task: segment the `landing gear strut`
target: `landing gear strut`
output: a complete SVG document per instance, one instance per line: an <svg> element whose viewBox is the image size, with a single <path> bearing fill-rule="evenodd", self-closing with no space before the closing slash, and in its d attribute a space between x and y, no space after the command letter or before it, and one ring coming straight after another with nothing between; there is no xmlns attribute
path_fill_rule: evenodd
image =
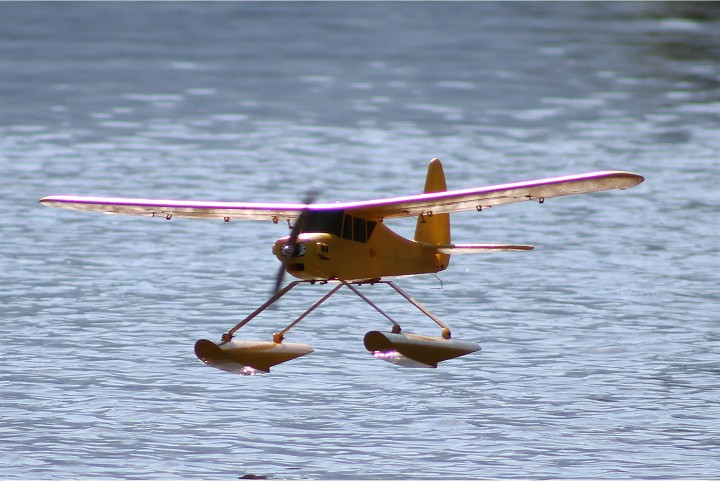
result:
<svg viewBox="0 0 720 481"><path fill-rule="evenodd" d="M195 353L201 361L213 367L230 372L247 375L269 372L271 366L314 352L308 344L282 342L287 332L295 326L340 289L345 286L390 321L393 326L390 333L375 331L367 332L364 341L365 347L374 357L406 367L437 367L438 362L458 357L481 349L476 343L451 339L451 329L393 282L389 281L369 281L365 283L388 285L404 298L437 324L441 329L441 336L437 337L403 333L400 324L358 290L356 286L364 283L352 283L340 280L330 291L313 304L285 328L272 336L272 342L250 341L234 341L234 336L237 331L299 284L317 282L305 280L292 282L272 296L252 313L227 332L222 335L220 344L205 339L197 341L195 345Z"/></svg>

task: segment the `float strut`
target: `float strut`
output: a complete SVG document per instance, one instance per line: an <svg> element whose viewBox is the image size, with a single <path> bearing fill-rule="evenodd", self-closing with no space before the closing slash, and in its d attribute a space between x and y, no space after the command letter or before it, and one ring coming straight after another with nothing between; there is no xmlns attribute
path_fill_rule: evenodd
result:
<svg viewBox="0 0 720 481"><path fill-rule="evenodd" d="M389 285L397 292L417 308L441 327L442 331L442 339L451 339L451 332L449 327L441 321L417 301L404 291L398 286L391 281L381 281Z"/></svg>
<svg viewBox="0 0 720 481"><path fill-rule="evenodd" d="M329 292L316 302L302 314L284 329L278 333L273 333L273 342L277 343L281 343L284 338L285 334L330 297L334 294L344 285L338 284Z"/></svg>
<svg viewBox="0 0 720 481"><path fill-rule="evenodd" d="M345 286L390 321L393 325L392 332L398 335L401 331L400 324L396 321L369 299L350 283L342 280L340 280L338 285L316 302L290 324L280 332L273 335L273 341L277 343L281 343L286 333L306 317L329 298L337 292L341 287ZM227 332L222 335L220 346L232 340L235 332L241 328L266 309L276 302L283 296L299 284L303 283L312 282L307 281L293 281L275 294L248 316ZM441 321L417 301L391 281L377 281L377 283L388 284L399 294L442 328L442 339L451 339L451 333L450 328Z"/></svg>
<svg viewBox="0 0 720 481"><path fill-rule="evenodd" d="M393 325L392 332L398 334L401 332L401 328L399 324L386 313L382 310L354 287L351 284L341 280L343 286L344 285L347 287L362 299L390 321Z"/></svg>
<svg viewBox="0 0 720 481"><path fill-rule="evenodd" d="M234 333L274 303L293 288L297 285L303 282L309 282L307 281L293 281L284 288L275 294L263 304L247 317L226 333L222 334L220 345L227 343L233 338Z"/></svg>

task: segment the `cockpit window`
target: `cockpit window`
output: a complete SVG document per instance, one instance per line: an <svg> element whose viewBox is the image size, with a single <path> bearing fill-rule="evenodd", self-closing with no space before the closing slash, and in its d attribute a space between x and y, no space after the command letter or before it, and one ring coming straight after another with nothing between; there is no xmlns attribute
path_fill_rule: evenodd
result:
<svg viewBox="0 0 720 481"><path fill-rule="evenodd" d="M320 211L316 212L311 212L307 217L303 226L302 231L304 233L328 233L340 237L342 232L343 211Z"/></svg>
<svg viewBox="0 0 720 481"><path fill-rule="evenodd" d="M376 221L370 221L364 218L352 216L347 214L345 215L342 238L364 243L368 242L376 225Z"/></svg>
<svg viewBox="0 0 720 481"><path fill-rule="evenodd" d="M364 243L367 243L372 234L377 222L346 214L342 211L336 211L321 211L311 212L306 219L302 229L302 233L327 233L346 239Z"/></svg>
<svg viewBox="0 0 720 481"><path fill-rule="evenodd" d="M357 217L353 217L352 222L353 220L353 240L360 242L367 242L367 230L366 219L361 218Z"/></svg>

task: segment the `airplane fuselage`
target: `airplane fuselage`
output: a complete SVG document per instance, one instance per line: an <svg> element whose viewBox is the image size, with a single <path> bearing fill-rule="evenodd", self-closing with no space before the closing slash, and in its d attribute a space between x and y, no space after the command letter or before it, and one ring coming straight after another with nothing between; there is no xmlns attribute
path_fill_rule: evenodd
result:
<svg viewBox="0 0 720 481"><path fill-rule="evenodd" d="M433 273L446 269L449 262L449 255L439 254L433 249L413 240L407 239L394 232L383 223L333 212L334 219L329 215L325 215L326 219L319 219L317 214L312 215L313 219L299 236L295 246L289 246L289 237L278 238L273 247L273 253L282 263L288 255L286 268L288 273L299 279L308 280L328 280L337 279L349 281L366 280L377 280L387 277ZM319 226L324 226L323 232L308 231Z"/></svg>

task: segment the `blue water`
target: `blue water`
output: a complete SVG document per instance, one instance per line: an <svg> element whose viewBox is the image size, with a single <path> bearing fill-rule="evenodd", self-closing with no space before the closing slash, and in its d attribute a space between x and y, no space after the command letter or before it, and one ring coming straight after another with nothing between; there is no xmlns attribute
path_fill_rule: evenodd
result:
<svg viewBox="0 0 720 481"><path fill-rule="evenodd" d="M0 4L1 263L0 306L0 477L7 479L234 479L250 475L279 479L717 478L720 472L720 190L720 10L717 3L4 3ZM193 343L200 338L216 339L268 297L277 265L269 246L288 231L281 225L114 217L44 208L36 200L50 194L295 202L316 187L323 203L418 193L430 158L441 157L451 189L608 169L632 170L647 178L635 189L506 206L452 216L455 241L535 243L534 252L455 257L439 281L430 275L398 282L453 328L454 337L479 342L484 350L427 370L405 370L371 358L361 345L365 331L388 327L383 317L343 290L289 333L288 341L311 343L315 353L277 367L267 376L238 377L204 366L193 356ZM266 340L327 290L318 286L302 289L240 331L240 337ZM365 286L363 291L412 331L436 334L435 327L386 288ZM388 223L404 234L412 234L413 220Z"/></svg>

